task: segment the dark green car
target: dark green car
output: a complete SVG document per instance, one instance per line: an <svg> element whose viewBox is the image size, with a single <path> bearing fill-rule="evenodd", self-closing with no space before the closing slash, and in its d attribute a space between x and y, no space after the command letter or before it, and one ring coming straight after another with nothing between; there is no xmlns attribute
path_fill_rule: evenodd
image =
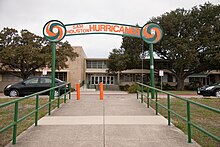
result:
<svg viewBox="0 0 220 147"><path fill-rule="evenodd" d="M41 76L37 77L32 77L18 83L10 85L7 85L4 89L4 95L12 97L18 97L28 95L45 90L51 88L51 85L52 81L51 77L45 76ZM67 83L58 79L55 79L55 86L57 86ZM60 91L62 95L64 92L65 87L62 87ZM58 90L55 90L55 96L58 96ZM48 95L49 95L49 91L48 93L44 93ZM68 89L67 90L68 92Z"/></svg>

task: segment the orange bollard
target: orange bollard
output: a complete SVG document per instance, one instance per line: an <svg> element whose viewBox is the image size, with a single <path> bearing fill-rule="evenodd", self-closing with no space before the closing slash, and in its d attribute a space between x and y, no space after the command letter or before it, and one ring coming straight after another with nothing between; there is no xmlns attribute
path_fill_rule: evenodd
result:
<svg viewBox="0 0 220 147"><path fill-rule="evenodd" d="M77 100L80 100L80 84L78 82L76 85L77 98Z"/></svg>
<svg viewBox="0 0 220 147"><path fill-rule="evenodd" d="M100 100L103 100L103 84L104 83L100 82Z"/></svg>

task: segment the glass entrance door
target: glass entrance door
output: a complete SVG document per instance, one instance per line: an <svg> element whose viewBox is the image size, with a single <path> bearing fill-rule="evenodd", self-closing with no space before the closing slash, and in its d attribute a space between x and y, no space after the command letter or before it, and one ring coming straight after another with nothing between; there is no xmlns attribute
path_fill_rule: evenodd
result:
<svg viewBox="0 0 220 147"><path fill-rule="evenodd" d="M101 82L103 82L104 85L114 85L115 83L115 77L113 76L97 75L93 75L90 77L90 81L91 85L97 85Z"/></svg>

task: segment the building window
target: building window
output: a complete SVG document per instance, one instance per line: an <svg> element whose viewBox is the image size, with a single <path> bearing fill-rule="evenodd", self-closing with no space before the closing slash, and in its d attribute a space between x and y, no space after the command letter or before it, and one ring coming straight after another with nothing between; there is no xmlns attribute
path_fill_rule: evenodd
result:
<svg viewBox="0 0 220 147"><path fill-rule="evenodd" d="M173 76L172 75L168 75L168 82L173 82Z"/></svg>
<svg viewBox="0 0 220 147"><path fill-rule="evenodd" d="M92 61L91 64L91 68L97 68L97 62L96 61Z"/></svg>
<svg viewBox="0 0 220 147"><path fill-rule="evenodd" d="M107 61L103 61L102 64L102 68L105 68L103 69L107 68Z"/></svg>
<svg viewBox="0 0 220 147"><path fill-rule="evenodd" d="M94 85L95 84L94 81L94 77L91 77L91 84Z"/></svg>
<svg viewBox="0 0 220 147"><path fill-rule="evenodd" d="M92 62L91 61L87 61L87 66L86 64L87 68L91 68L92 66Z"/></svg>
<svg viewBox="0 0 220 147"><path fill-rule="evenodd" d="M114 77L112 75L111 78L110 84L113 85L114 83Z"/></svg>
<svg viewBox="0 0 220 147"><path fill-rule="evenodd" d="M96 75L90 77L90 81L91 85L97 85L101 83L99 82L103 82L104 85L112 85L116 82L114 82L115 78L114 76L109 76L101 75L95 76Z"/></svg>
<svg viewBox="0 0 220 147"><path fill-rule="evenodd" d="M105 86L106 82L106 77L104 75L103 79L103 83Z"/></svg>
<svg viewBox="0 0 220 147"><path fill-rule="evenodd" d="M108 75L107 80L107 85L111 84L110 83L110 77Z"/></svg>
<svg viewBox="0 0 220 147"><path fill-rule="evenodd" d="M98 85L99 84L98 79L98 77L95 77L95 85Z"/></svg>
<svg viewBox="0 0 220 147"><path fill-rule="evenodd" d="M87 59L86 64L87 68L103 69L107 68L107 61L98 60L96 61L88 61Z"/></svg>
<svg viewBox="0 0 220 147"><path fill-rule="evenodd" d="M97 62L99 70L100 69L102 69L102 62Z"/></svg>
<svg viewBox="0 0 220 147"><path fill-rule="evenodd" d="M56 72L55 75L56 78L62 80L63 81L67 81L67 72Z"/></svg>

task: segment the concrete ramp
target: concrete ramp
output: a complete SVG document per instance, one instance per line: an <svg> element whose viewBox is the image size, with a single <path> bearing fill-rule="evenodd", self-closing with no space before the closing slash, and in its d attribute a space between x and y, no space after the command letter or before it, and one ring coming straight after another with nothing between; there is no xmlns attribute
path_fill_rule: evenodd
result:
<svg viewBox="0 0 220 147"><path fill-rule="evenodd" d="M193 143L187 143L187 136L176 127L167 125L167 120L160 115L156 116L154 110L147 108L136 99L136 95L132 94L104 94L104 101L99 101L99 94L86 94L81 96L81 100L77 102L75 95L73 95L71 100L68 100L67 104L62 105L61 108L54 111L51 116L46 116L39 120L39 126L30 128L19 136L17 139L17 144L13 145L9 144L8 146L15 147L86 147L169 147L167 146L178 147L199 146L194 140Z"/></svg>

